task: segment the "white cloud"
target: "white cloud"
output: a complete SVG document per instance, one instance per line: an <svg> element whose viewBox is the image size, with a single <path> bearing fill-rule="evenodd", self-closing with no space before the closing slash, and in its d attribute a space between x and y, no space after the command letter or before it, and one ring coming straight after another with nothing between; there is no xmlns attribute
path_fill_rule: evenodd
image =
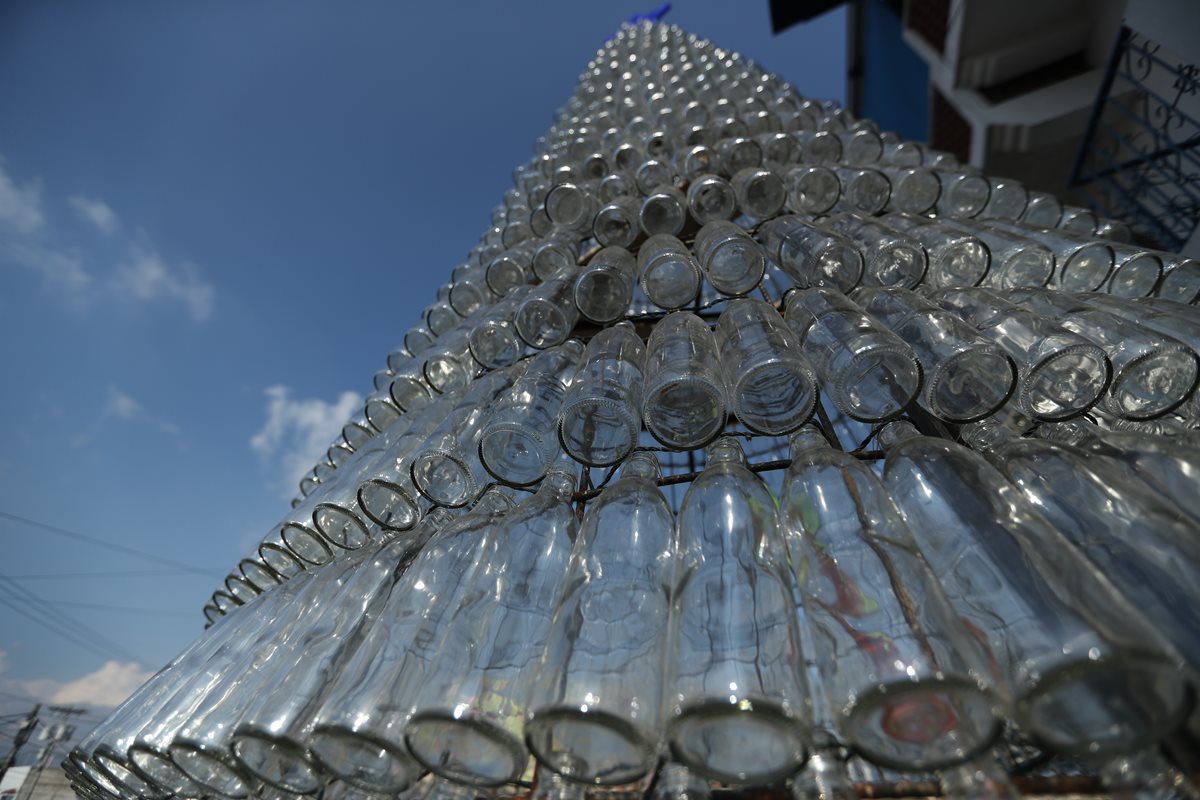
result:
<svg viewBox="0 0 1200 800"><path fill-rule="evenodd" d="M140 404L131 396L114 386L109 386L109 398L106 411L112 415L124 419L133 419L142 414L143 410Z"/></svg>
<svg viewBox="0 0 1200 800"><path fill-rule="evenodd" d="M201 278L197 269L186 263L171 267L156 251L140 246L136 246L131 249L129 258L118 267L114 277L113 286L121 294L140 301L150 302L163 300L183 302L196 322L202 322L211 315L215 298L215 289Z"/></svg>
<svg viewBox="0 0 1200 800"><path fill-rule="evenodd" d="M87 302L94 279L84 266L82 257L78 254L65 249L30 240L5 242L0 247L0 261L8 262L29 270L39 275L46 290L68 305L80 305Z"/></svg>
<svg viewBox="0 0 1200 800"><path fill-rule="evenodd" d="M44 702L64 705L81 704L107 708L115 707L125 700L136 689L154 674L137 662L108 661L98 669L79 678L65 683L49 679L39 679L20 682L20 686L31 696Z"/></svg>
<svg viewBox="0 0 1200 800"><path fill-rule="evenodd" d="M276 385L266 389L266 420L263 426L250 440L251 447L267 463L279 470L281 487L288 498L294 494L300 478L322 457L345 423L363 404L363 396L351 391L344 391L332 404L319 399L291 399L289 387Z"/></svg>
<svg viewBox="0 0 1200 800"><path fill-rule="evenodd" d="M41 183L36 179L20 187L8 174L1 159L0 161L0 223L23 233L30 233L42 227L45 222L41 207Z"/></svg>
<svg viewBox="0 0 1200 800"><path fill-rule="evenodd" d="M119 221L114 211L104 201L76 195L69 198L69 202L74 208L81 218L93 225L97 230L106 235L112 234L119 226Z"/></svg>

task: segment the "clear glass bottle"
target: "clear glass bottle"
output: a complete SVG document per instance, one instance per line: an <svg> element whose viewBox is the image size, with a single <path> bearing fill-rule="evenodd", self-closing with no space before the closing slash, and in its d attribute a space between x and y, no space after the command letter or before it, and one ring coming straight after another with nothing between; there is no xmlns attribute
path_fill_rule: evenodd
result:
<svg viewBox="0 0 1200 800"><path fill-rule="evenodd" d="M794 137L801 151L801 161L807 163L832 163L842 161L842 144L836 134L825 131L806 130L795 133Z"/></svg>
<svg viewBox="0 0 1200 800"><path fill-rule="evenodd" d="M361 645L333 679L314 718L309 743L315 759L333 776L368 790L395 794L411 785L424 772L404 747L403 733L415 692L424 680L453 610L474 589L474 575L483 556L492 548L498 522L513 504L507 494L494 488L485 493L470 513L447 524L428 542L409 569L399 576L375 625L368 630Z"/></svg>
<svg viewBox="0 0 1200 800"><path fill-rule="evenodd" d="M1102 404L1114 416L1136 420L1159 416L1179 406L1191 393L1199 375L1197 355L1183 343L1124 318L1092 307L1068 294L1035 289L1013 289L1007 295L1009 300L1056 321L1064 327L1102 347L1108 355L1112 368L1112 379Z"/></svg>
<svg viewBox="0 0 1200 800"><path fill-rule="evenodd" d="M1108 242L1115 255L1115 264L1110 277L1102 290L1117 297L1128 298L1150 297L1162 277L1163 265L1162 259L1156 253L1132 245Z"/></svg>
<svg viewBox="0 0 1200 800"><path fill-rule="evenodd" d="M842 212L831 215L822 221L823 225L848 237L860 247L864 258L864 268L862 282L864 286L898 286L906 288L913 288L920 284L926 272L927 260L924 248L918 241L872 217L866 217L853 213Z"/></svg>
<svg viewBox="0 0 1200 800"><path fill-rule="evenodd" d="M561 451L556 434L557 422L568 384L583 362L584 345L577 340L570 340L561 346L549 349L530 359L523 374L506 393L500 395L490 413L479 439L479 454L483 466L494 478L508 485L527 486L541 479Z"/></svg>
<svg viewBox="0 0 1200 800"><path fill-rule="evenodd" d="M958 613L995 656L995 671L1006 678L1015 697L1014 719L1044 747L1058 753L1098 756L1138 750L1172 730L1180 719L1188 684L1177 656L1103 576L1020 496L1015 487L980 456L947 440L919 436L909 423L889 423L877 438L887 451L883 479L922 551Z"/></svg>
<svg viewBox="0 0 1200 800"><path fill-rule="evenodd" d="M926 251L928 263L924 283L932 288L966 287L979 285L988 274L991 264L991 252L982 239L964 231L939 224L930 218L908 213L889 213L880 218L883 223L905 234L920 243Z"/></svg>
<svg viewBox="0 0 1200 800"><path fill-rule="evenodd" d="M912 402L921 384L921 368L913 351L905 342L869 315L859 306L836 290L824 288L790 291L785 302L787 322L798 335L803 351L817 370L822 388L841 412L855 419L869 421L888 419L898 414Z"/></svg>
<svg viewBox="0 0 1200 800"><path fill-rule="evenodd" d="M921 166L902 167L888 166L879 168L891 183L891 191L887 206L887 210L922 215L931 211L936 205L941 193L941 184L935 172L927 167Z"/></svg>
<svg viewBox="0 0 1200 800"><path fill-rule="evenodd" d="M605 324L618 320L626 313L632 300L633 291L637 278L637 265L634 257L627 249L616 247L605 247L593 255L581 269L576 279L574 289L574 302L582 315L593 322Z"/></svg>
<svg viewBox="0 0 1200 800"><path fill-rule="evenodd" d="M842 186L840 197L835 210L852 211L871 216L881 213L887 205L891 194L891 186L886 176L878 169L866 167L853 167L838 164L831 167L838 176Z"/></svg>
<svg viewBox="0 0 1200 800"><path fill-rule="evenodd" d="M598 206L597 199L587 188L573 183L559 183L550 190L545 199L545 210L551 222L565 229L582 232L591 231Z"/></svg>
<svg viewBox="0 0 1200 800"><path fill-rule="evenodd" d="M1108 385L1111 369L1105 351L1085 338L1043 317L1028 311L987 290L977 289L945 289L930 297L943 308L956 314L980 333L1005 349L1017 366L1017 384L1014 397L1021 411L1034 419L1043 420L1067 419L1083 413L1100 399Z"/></svg>
<svg viewBox="0 0 1200 800"><path fill-rule="evenodd" d="M547 280L562 269L577 264L579 252L579 238L571 230L555 229L534 247L531 264L535 277L541 281Z"/></svg>
<svg viewBox="0 0 1200 800"><path fill-rule="evenodd" d="M579 317L579 312L573 300L574 285L580 268L571 265L533 289L517 307L514 317L514 324L518 333L525 342L535 349L543 349L563 343L574 329Z"/></svg>
<svg viewBox="0 0 1200 800"><path fill-rule="evenodd" d="M609 466L620 462L636 445L641 427L640 413L644 382L645 345L629 323L623 322L600 332L588 342L582 367L572 380L562 404L559 420L559 437L564 450L578 462L591 466Z"/></svg>
<svg viewBox="0 0 1200 800"><path fill-rule="evenodd" d="M479 442L493 405L521 377L528 362L521 362L513 367L490 373L479 379L463 394L462 399L449 414L421 443L408 462L412 484L418 492L435 505L459 508L479 495L488 477L480 461Z"/></svg>
<svg viewBox="0 0 1200 800"><path fill-rule="evenodd" d="M1037 191L1029 191L1026 207L1020 218L1021 220L1030 224L1047 228L1056 227L1062 215L1062 205L1056 196L1049 193Z"/></svg>
<svg viewBox="0 0 1200 800"><path fill-rule="evenodd" d="M760 284L765 273L766 261L762 246L737 225L725 220L717 220L704 225L697 234L693 248L701 269L711 286L723 295L735 297L747 294Z"/></svg>
<svg viewBox="0 0 1200 800"><path fill-rule="evenodd" d="M917 401L927 412L947 421L962 423L982 418L999 408L1008 398L1014 388L1016 373L1011 359L1001 347L984 339L962 320L909 290L891 288L861 289L854 297L865 310L908 343L918 358L924 375L924 384Z"/></svg>
<svg viewBox="0 0 1200 800"><path fill-rule="evenodd" d="M645 390L642 403L642 417L649 432L666 447L689 449L701 446L714 439L725 425L727 404L715 337L703 320L689 312L673 312L657 323L647 343L645 366Z"/></svg>
<svg viewBox="0 0 1200 800"><path fill-rule="evenodd" d="M1173 256L1165 259L1162 279L1155 292L1155 297L1167 299L1186 304L1196 305L1200 298L1200 261L1184 256Z"/></svg>
<svg viewBox="0 0 1200 800"><path fill-rule="evenodd" d="M785 175L785 184L787 191L786 208L793 213L813 215L828 213L839 201L841 194L841 183L838 175L826 166L814 164L801 164L790 168Z"/></svg>
<svg viewBox="0 0 1200 800"><path fill-rule="evenodd" d="M731 301L721 313L716 326L716 336L723 373L732 409L739 421L752 431L770 435L780 435L796 429L810 417L815 406L818 391L817 376L802 352L798 339L772 305L760 300L740 298Z"/></svg>
<svg viewBox="0 0 1200 800"><path fill-rule="evenodd" d="M630 457L619 476L589 505L580 530L579 558L572 563L563 600L556 613L545 656L535 680L524 737L541 766L577 782L601 785L620 785L635 782L655 766L662 729L663 689L662 668L674 565L674 517L656 482L661 476L655 456L642 451Z"/></svg>
<svg viewBox="0 0 1200 800"><path fill-rule="evenodd" d="M555 467L548 473L537 493L505 516L475 578L476 591L465 597L446 626L444 640L419 692L404 736L409 750L423 766L441 776L470 785L494 786L518 779L529 757L521 737L529 697L551 628L551 617L561 596L579 525L570 501L575 484L574 474Z"/></svg>
<svg viewBox="0 0 1200 800"><path fill-rule="evenodd" d="M697 224L704 225L713 221L731 219L737 212L737 199L732 186L721 176L710 174L702 174L696 176L690 183L687 193L688 211Z"/></svg>
<svg viewBox="0 0 1200 800"><path fill-rule="evenodd" d="M1056 267L1054 276L1049 286L1060 291L1077 292L1098 290L1107 281L1115 263L1114 253L1108 243L1068 231L1040 229L1026 224L1001 220L988 220L989 225L1036 242L1048 248L1054 255Z"/></svg>
<svg viewBox="0 0 1200 800"><path fill-rule="evenodd" d="M986 652L957 617L876 475L865 462L830 448L821 431L809 424L791 438L791 459L781 497L789 550L804 601L806 620L813 628L814 657L846 743L879 765L902 770L939 769L969 760L989 748L999 734L1001 698L996 695Z"/></svg>
<svg viewBox="0 0 1200 800"><path fill-rule="evenodd" d="M349 578L294 630L278 656L294 666L279 673L276 680L238 718L229 744L233 754L246 770L269 785L292 793L307 794L317 791L326 782L323 773L309 758L307 741L312 718L319 707L329 686L329 678L354 654L383 610L398 572L402 572L428 538L449 521L450 513L440 510L427 516L412 534L386 542L369 557L358 563Z"/></svg>
<svg viewBox="0 0 1200 800"><path fill-rule="evenodd" d="M1123 469L1102 459L1090 458L1070 446L1034 438L1011 438L988 453L990 459L1026 496L1030 502L1133 602L1145 617L1194 667L1200 664L1200 577L1200 543L1193 524L1178 507L1161 501L1155 492L1125 478Z"/></svg>
<svg viewBox="0 0 1200 800"><path fill-rule="evenodd" d="M531 242L526 242L504 251L488 262L485 272L485 280L488 287L495 296L503 297L517 287L530 283L533 277L532 268L533 247Z"/></svg>
<svg viewBox="0 0 1200 800"><path fill-rule="evenodd" d="M788 564L774 499L761 480L745 466L745 457L735 439L723 437L709 447L706 468L685 493L676 525L677 551L667 675L668 744L672 759L705 776L731 784L760 785L786 779L804 764L810 723L795 607L796 588Z"/></svg>
<svg viewBox="0 0 1200 800"><path fill-rule="evenodd" d="M977 216L986 207L990 194L990 185L987 178L972 171L961 169L934 169L941 184L941 192L934 209L939 217L969 218Z"/></svg>
<svg viewBox="0 0 1200 800"><path fill-rule="evenodd" d="M658 234L648 238L639 248L637 258L639 282L644 292L651 302L663 309L674 310L691 304L699 293L701 282L700 266L686 246L677 237L667 234Z"/></svg>
<svg viewBox="0 0 1200 800"><path fill-rule="evenodd" d="M735 173L731 180L737 201L738 210L750 219L761 221L775 217L783 207L787 194L783 181L774 171L760 167L748 167Z"/></svg>
<svg viewBox="0 0 1200 800"><path fill-rule="evenodd" d="M643 200L639 215L639 223L643 232L648 236L663 233L673 235L681 233L687 220L688 212L687 200L681 191L673 186L662 185L650 192Z"/></svg>
<svg viewBox="0 0 1200 800"><path fill-rule="evenodd" d="M642 236L638 218L640 205L636 198L627 196L615 199L604 206L597 212L593 229L594 238L604 247L612 246L624 248L630 248Z"/></svg>
<svg viewBox="0 0 1200 800"><path fill-rule="evenodd" d="M1023 184L1013 179L988 176L990 188L989 196L986 204L980 213L980 216L995 219L1015 221L1021 218L1025 211L1029 201L1029 193Z"/></svg>
<svg viewBox="0 0 1200 800"><path fill-rule="evenodd" d="M859 284L863 273L863 259L860 249L848 238L797 216L785 215L772 220L763 227L762 232L768 254L777 265L802 288L828 286L845 293Z"/></svg>
<svg viewBox="0 0 1200 800"><path fill-rule="evenodd" d="M532 289L531 285L517 288L482 314L468 334L468 344L472 357L486 369L498 369L515 363L525 351L525 345L517 333L513 319L517 308Z"/></svg>

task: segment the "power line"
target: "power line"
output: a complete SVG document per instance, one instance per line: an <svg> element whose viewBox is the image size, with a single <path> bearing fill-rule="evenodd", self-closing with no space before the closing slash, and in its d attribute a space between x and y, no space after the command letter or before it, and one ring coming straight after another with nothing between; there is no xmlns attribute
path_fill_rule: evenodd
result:
<svg viewBox="0 0 1200 800"><path fill-rule="evenodd" d="M212 571L206 570L136 549L46 523L41 522L0 510L0 517L56 534L128 554L159 564L172 567L186 572L200 574L211 574Z"/></svg>
<svg viewBox="0 0 1200 800"><path fill-rule="evenodd" d="M103 651L85 640L49 624L45 619L37 617L25 609L12 603L6 597L0 597L0 604L7 606L17 613L58 635L100 657L106 659L112 658L112 654Z"/></svg>
<svg viewBox="0 0 1200 800"><path fill-rule="evenodd" d="M119 645L50 605L48 602L20 584L4 575L0 575L0 580L31 599L34 610L44 616L40 623L77 643L90 640L93 652L97 652L95 648L103 648L109 652L101 657L135 661L139 660ZM34 619L26 610L14 605L10 601L14 599L11 595L7 597L0 597L0 601L29 618Z"/></svg>
<svg viewBox="0 0 1200 800"><path fill-rule="evenodd" d="M180 568L157 570L121 570L86 572L46 573L9 575L12 579L21 580L75 579L123 577L142 577L172 575L177 575L185 571Z"/></svg>
<svg viewBox="0 0 1200 800"><path fill-rule="evenodd" d="M75 607L88 610L109 611L157 616L191 618L194 614L180 611L173 611L135 607L84 602L62 601L45 601L50 605L61 607ZM9 597L9 599L30 602L24 598Z"/></svg>

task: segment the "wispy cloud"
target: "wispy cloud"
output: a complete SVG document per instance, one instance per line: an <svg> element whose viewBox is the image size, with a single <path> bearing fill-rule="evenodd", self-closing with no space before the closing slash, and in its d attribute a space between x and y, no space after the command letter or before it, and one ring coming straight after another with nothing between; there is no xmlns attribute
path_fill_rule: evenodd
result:
<svg viewBox="0 0 1200 800"><path fill-rule="evenodd" d="M99 669L67 682L46 678L23 680L5 678L0 682L10 694L24 694L34 701L64 705L81 704L105 708L115 707L125 700L136 689L154 674L137 662L106 661ZM0 676L7 671L7 654L0 650Z"/></svg>
<svg viewBox="0 0 1200 800"><path fill-rule="evenodd" d="M109 235L116 231L119 226L119 221L115 213L104 201L77 195L69 198L69 202L83 220L87 221L103 234Z"/></svg>
<svg viewBox="0 0 1200 800"><path fill-rule="evenodd" d="M103 407L103 412L94 418L89 428L71 437L68 442L71 447L77 449L91 444L103 428L112 420L140 423L144 426L148 426L170 436L178 436L181 431L178 425L168 420L148 412L140 402L127 392L111 384L108 388L106 401Z"/></svg>
<svg viewBox="0 0 1200 800"><path fill-rule="evenodd" d="M292 399L288 386L276 385L266 389L266 419L263 426L250 440L250 446L266 464L276 470L279 476L278 485L284 495L289 497L294 494L300 478L322 457L345 423L363 404L363 396L351 391L344 391L333 403L317 399Z"/></svg>
<svg viewBox="0 0 1200 800"><path fill-rule="evenodd" d="M203 322L212 316L217 292L193 263L166 258L145 232L135 230L132 236L113 238L117 252L123 253L114 264L98 265L89 261L85 251L73 242L71 231L49 223L44 209L41 180L35 179L21 185L11 177L0 158L0 263L22 268L40 276L44 288L57 299L73 307L84 308L104 298L144 304L182 306L194 322ZM122 226L115 211L103 199L74 195L65 200L88 227L108 237L116 237Z"/></svg>
<svg viewBox="0 0 1200 800"><path fill-rule="evenodd" d="M120 292L134 299L149 302L161 300L182 302L196 322L205 321L212 313L215 297L215 289L200 277L197 268L186 263L171 267L156 251L136 245L130 252L128 259L117 268L113 285Z"/></svg>
<svg viewBox="0 0 1200 800"><path fill-rule="evenodd" d="M8 174L0 157L0 223L21 233L30 233L39 229L44 225L44 217L41 204L41 183L36 179L20 187Z"/></svg>

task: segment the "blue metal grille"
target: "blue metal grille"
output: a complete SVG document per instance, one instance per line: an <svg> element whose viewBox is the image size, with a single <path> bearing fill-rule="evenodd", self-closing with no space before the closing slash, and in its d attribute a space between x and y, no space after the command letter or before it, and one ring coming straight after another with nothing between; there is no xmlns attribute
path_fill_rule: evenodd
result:
<svg viewBox="0 0 1200 800"><path fill-rule="evenodd" d="M1128 222L1139 239L1165 250L1178 251L1190 237L1200 219L1200 104L1200 67L1174 59L1157 44L1128 28L1122 28L1074 167L1070 184L1083 190L1089 204L1102 215Z"/></svg>

